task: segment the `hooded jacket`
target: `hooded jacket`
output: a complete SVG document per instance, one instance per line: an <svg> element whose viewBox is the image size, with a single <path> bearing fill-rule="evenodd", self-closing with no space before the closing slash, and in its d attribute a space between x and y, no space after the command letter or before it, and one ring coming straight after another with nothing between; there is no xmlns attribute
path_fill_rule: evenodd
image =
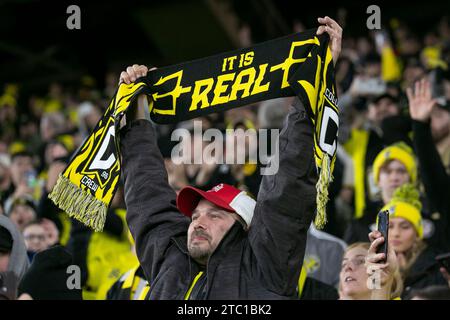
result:
<svg viewBox="0 0 450 320"><path fill-rule="evenodd" d="M317 173L314 160L313 126L298 98L288 116L279 138L279 171L274 175L265 175L262 179L252 222L248 231L244 230L239 222L235 222L208 260L205 272L206 276L205 293L202 297L206 299L298 299L296 290L305 250L307 233L315 208ZM121 133L122 168L124 175L128 225L136 242L136 252L150 286L149 299L184 299L194 279L200 272L200 267L189 255L187 248L187 235L190 219L181 214L176 207L176 195L169 185L162 157L157 147L154 129L148 120L135 120L124 127Z"/></svg>
<svg viewBox="0 0 450 320"><path fill-rule="evenodd" d="M0 215L0 226L1 226L8 230L11 235L13 242L12 250L11 250L9 262L7 271L13 271L19 281L23 276L29 267L29 263L25 243L23 237L19 231L10 219L4 215Z"/></svg>

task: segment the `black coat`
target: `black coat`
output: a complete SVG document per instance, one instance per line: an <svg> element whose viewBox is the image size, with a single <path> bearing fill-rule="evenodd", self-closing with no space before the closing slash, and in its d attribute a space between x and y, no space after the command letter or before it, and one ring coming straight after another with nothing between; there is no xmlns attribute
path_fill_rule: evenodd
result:
<svg viewBox="0 0 450 320"><path fill-rule="evenodd" d="M290 113L280 136L279 145L279 169L277 174L263 177L252 222L247 233L237 221L224 237L218 247L209 259L206 269L207 279L205 299L297 299L296 289L304 255L307 231L311 222L315 208L317 174L313 153L313 127L303 108L298 102ZM191 221L176 209L176 195L167 183L167 175L151 123L145 120L138 120L130 123L121 131L121 145L122 163L125 185L125 200L127 208L127 220L132 234L136 242L136 251L146 277L150 284L150 299L183 299L200 267L190 257L187 251L187 231Z"/></svg>
<svg viewBox="0 0 450 320"><path fill-rule="evenodd" d="M413 121L414 144L416 153L419 160L419 171L431 208L438 213L431 217L435 229L433 235L427 242L435 248L446 252L450 251L450 177L447 173L433 140L431 132L430 124L418 121Z"/></svg>
<svg viewBox="0 0 450 320"><path fill-rule="evenodd" d="M434 258L440 253L431 247L427 247L419 256L415 262L411 267L404 281L404 289L402 295L402 299L408 298L412 290L425 288L432 285L447 285L447 282L442 275L439 270L439 265Z"/></svg>

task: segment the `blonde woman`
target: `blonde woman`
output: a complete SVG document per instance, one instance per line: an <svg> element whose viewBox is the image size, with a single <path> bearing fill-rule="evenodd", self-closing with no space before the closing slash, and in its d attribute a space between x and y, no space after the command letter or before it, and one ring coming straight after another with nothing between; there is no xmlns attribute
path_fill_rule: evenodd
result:
<svg viewBox="0 0 450 320"><path fill-rule="evenodd" d="M411 184L406 184L396 190L391 201L384 206L382 210L388 210L390 218L389 227L389 247L393 248L396 254L398 263L403 280L405 289L401 297L406 298L412 289L420 289L432 285L446 285L446 281L440 272L435 258L440 252L437 246L431 245L427 246L423 239L423 223L421 213L421 204L419 200L419 192Z"/></svg>
<svg viewBox="0 0 450 320"><path fill-rule="evenodd" d="M384 254L376 254L376 248L385 240L377 230L368 235L372 241L371 243L360 242L350 245L345 252L340 273L339 296L340 300L390 300L399 298L403 288L402 282L394 250L389 247L387 261L383 264Z"/></svg>

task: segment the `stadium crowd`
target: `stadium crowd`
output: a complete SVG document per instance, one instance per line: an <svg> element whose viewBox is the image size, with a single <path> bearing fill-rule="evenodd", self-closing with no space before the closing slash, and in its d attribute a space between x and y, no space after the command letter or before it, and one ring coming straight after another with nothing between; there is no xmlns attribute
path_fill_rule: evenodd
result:
<svg viewBox="0 0 450 320"><path fill-rule="evenodd" d="M323 231L311 225L308 231L305 254L297 287L298 299L450 299L450 271L435 258L450 251L450 21L444 18L422 35L414 34L404 22L394 19L382 30L371 32L361 37L346 35L344 26L341 53L336 65L336 76L340 113L339 141L333 182L329 189L330 200L327 207L328 222ZM151 289L137 258L135 244L127 225L124 186L122 182L108 211L104 232L97 233L63 213L47 197L73 154L96 125L119 83L119 74L107 73L106 88L98 88L89 76L82 78L76 90L57 83L49 84L47 96L27 96L27 105L19 107L20 83L4 83L0 97L0 284L8 288L7 292L0 291L0 297L7 299L99 299L145 300L149 298ZM179 127L191 131L192 146L201 146L204 142L194 129L194 121L190 120L171 125L155 125L158 143L168 175L169 186L176 192L187 186L208 190L222 182L235 187L256 199L261 184L260 164L248 162L241 164L175 164L171 158L171 152L177 141L171 141L171 133ZM292 97L272 100L201 118L203 130L216 127L225 133L225 129L281 129L293 101ZM390 210L389 255L384 265L376 251L380 235L376 230L377 213L381 210ZM73 264L80 268L80 289L67 288L67 268ZM368 285L370 276L382 268L380 286L385 290L375 290ZM241 34L243 46L251 44L251 30L244 25ZM238 154L249 153L245 145L241 145ZM294 31L302 31L303 27L297 23Z"/></svg>

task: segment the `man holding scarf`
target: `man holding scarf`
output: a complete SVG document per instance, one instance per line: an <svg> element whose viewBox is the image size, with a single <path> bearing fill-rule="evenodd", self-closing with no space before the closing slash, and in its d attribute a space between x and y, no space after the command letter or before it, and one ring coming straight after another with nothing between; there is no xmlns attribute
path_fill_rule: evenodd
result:
<svg viewBox="0 0 450 320"><path fill-rule="evenodd" d="M121 129L120 146L125 186L125 198L127 209L127 220L136 243L137 254L150 286L150 299L295 299L298 280L305 249L307 231L315 211L317 172L314 159L313 125L299 99L292 105L279 139L279 170L277 174L263 177L256 202L243 192L225 184L220 184L207 192L191 187L183 188L177 197L167 182L167 175L161 155L157 146L155 133L149 118L146 95L141 95L127 116L127 124ZM328 33L330 37L330 47L335 65L341 49L342 28L330 17L317 19L321 25L316 34ZM147 74L147 67L135 65L121 73L121 82L128 84Z"/></svg>

